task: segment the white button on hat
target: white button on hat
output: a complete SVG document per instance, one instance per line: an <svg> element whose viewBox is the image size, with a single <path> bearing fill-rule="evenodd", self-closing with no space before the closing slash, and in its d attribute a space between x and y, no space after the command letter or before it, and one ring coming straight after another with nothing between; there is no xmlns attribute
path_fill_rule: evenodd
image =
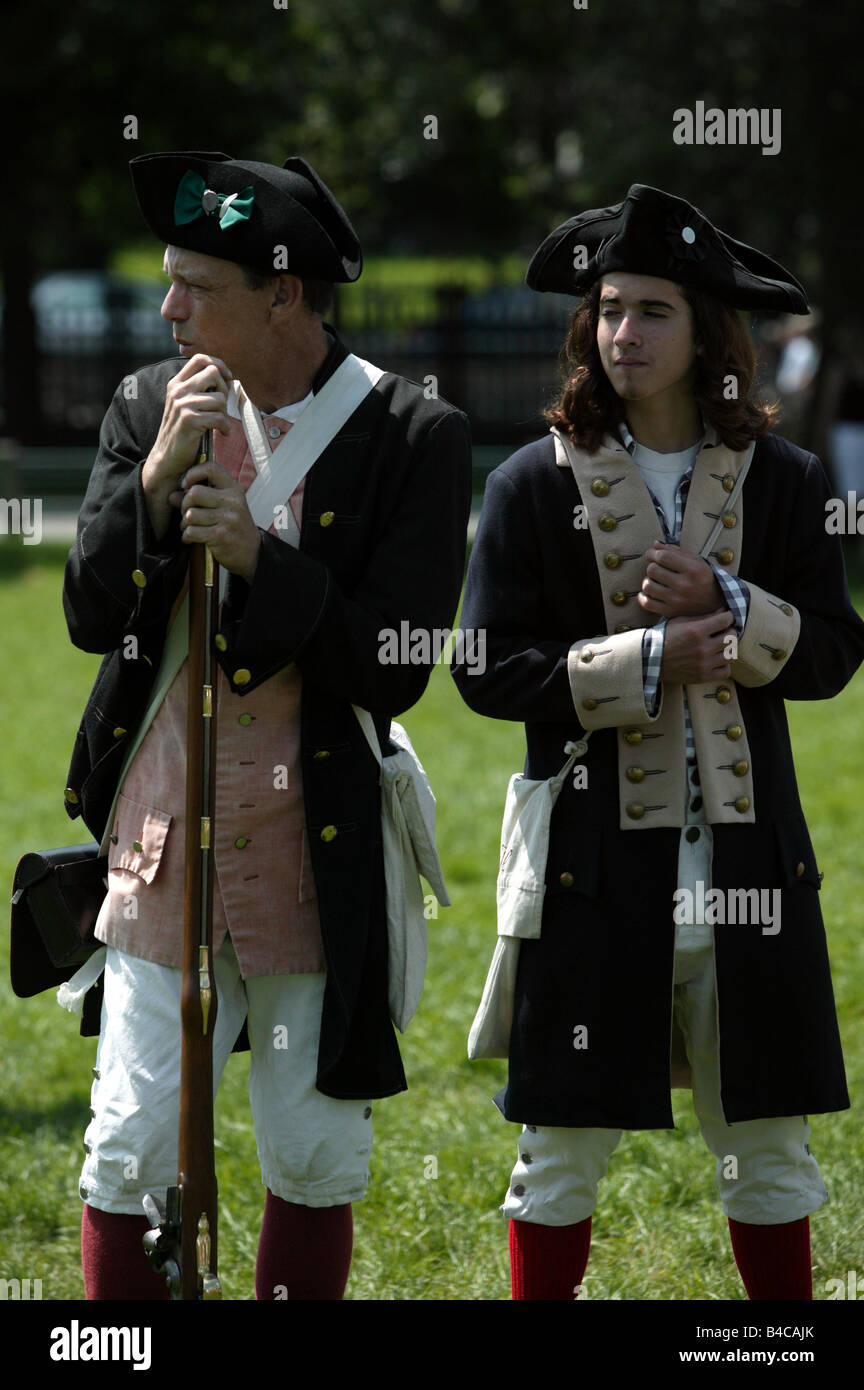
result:
<svg viewBox="0 0 864 1390"><path fill-rule="evenodd" d="M682 238L689 244L695 243L696 236L695 231L690 226L686 226L682 229L681 234Z"/></svg>

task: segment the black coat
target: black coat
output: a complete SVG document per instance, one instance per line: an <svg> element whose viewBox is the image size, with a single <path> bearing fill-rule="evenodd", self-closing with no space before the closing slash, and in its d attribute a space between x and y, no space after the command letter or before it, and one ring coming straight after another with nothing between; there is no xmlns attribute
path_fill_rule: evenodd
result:
<svg viewBox="0 0 864 1390"><path fill-rule="evenodd" d="M335 1097L377 1097L405 1089L405 1078L387 1004L387 945L377 766L351 708L352 703L371 710L386 754L389 721L420 699L429 678L430 666L383 664L378 659L381 628L448 628L455 613L463 574L471 482L469 431L465 415L403 378L385 373L307 474L299 550L264 532L252 586L232 575L220 624L228 649L216 654L235 691L245 695L292 661L302 673L301 754L307 822L328 973L319 1049L317 1088ZM105 654L77 736L65 800L70 816L81 814L94 836L101 840L124 754L147 706L164 645L170 608L184 580L188 556L176 518L159 544L149 523L139 476L161 422L167 382L184 364L176 358L136 372L137 399L127 399L120 387L102 425L100 445L66 570L64 606L72 640L79 648ZM317 391L347 355L338 339L312 385ZM252 680L238 687L232 675L245 667ZM336 837L320 838L326 826L336 826Z"/></svg>
<svg viewBox="0 0 864 1390"><path fill-rule="evenodd" d="M799 642L777 678L761 687L737 688L753 761L755 824L714 824L714 888L781 888L782 927L775 936L744 925L715 925L723 1112L729 1122L849 1107L818 893L820 879L798 795L783 700L831 698L845 686L864 656L864 625L850 603L839 539L824 530L827 481L818 460L776 436L758 442L743 491L744 523L739 575L800 608L802 624ZM673 907L680 829L619 830L617 730L596 730L586 753L588 787L575 790L569 777L553 812L541 938L521 942L508 1084L501 1103L507 1118L525 1123L637 1129L671 1127L670 1058L674 940ZM470 565L461 619L463 628L486 629L486 674L454 666L454 678L465 701L480 714L525 722L528 778L546 779L565 762L564 743L581 735L567 676L569 646L607 630L590 532L573 528L574 507L581 501L572 471L556 466L552 435L520 450L491 475ZM588 1027L588 1048L573 1048L574 1027Z"/></svg>

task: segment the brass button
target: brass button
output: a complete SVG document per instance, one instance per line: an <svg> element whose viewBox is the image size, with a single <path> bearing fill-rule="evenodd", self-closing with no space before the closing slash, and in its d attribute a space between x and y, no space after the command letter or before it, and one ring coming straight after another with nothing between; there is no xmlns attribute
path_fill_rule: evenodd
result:
<svg viewBox="0 0 864 1390"><path fill-rule="evenodd" d="M628 631L632 630L631 625L624 623L616 625L614 629L615 634L621 634Z"/></svg>
<svg viewBox="0 0 864 1390"><path fill-rule="evenodd" d="M615 552L608 552L604 557L604 565L609 569L617 569L621 563L621 557Z"/></svg>
<svg viewBox="0 0 864 1390"><path fill-rule="evenodd" d="M792 607L788 603L784 603L780 605L780 606L783 613L787 616L792 616L794 611Z"/></svg>
<svg viewBox="0 0 864 1390"><path fill-rule="evenodd" d="M594 659L594 651L590 648L583 648L579 655L580 662L588 663Z"/></svg>
<svg viewBox="0 0 864 1390"><path fill-rule="evenodd" d="M744 813L750 808L750 800L748 796L743 796L735 800L735 809L740 813Z"/></svg>
<svg viewBox="0 0 864 1390"><path fill-rule="evenodd" d="M722 478L722 484L723 488L727 493L731 493L734 489L736 480L734 475L728 474Z"/></svg>
<svg viewBox="0 0 864 1390"><path fill-rule="evenodd" d="M240 725L247 727L251 725L253 721L253 716L247 713L243 713L237 718Z"/></svg>
<svg viewBox="0 0 864 1390"><path fill-rule="evenodd" d="M326 760L330 755L330 751L326 749L317 749L313 755L314 760L321 761Z"/></svg>
<svg viewBox="0 0 864 1390"><path fill-rule="evenodd" d="M574 880L573 875L568 872L563 872L560 876L559 881L561 887L568 888L572 887Z"/></svg>
<svg viewBox="0 0 864 1390"><path fill-rule="evenodd" d="M805 871L805 866L803 862L799 862L796 866L796 876L802 877Z"/></svg>
<svg viewBox="0 0 864 1390"><path fill-rule="evenodd" d="M141 589L145 588L147 584L147 578L143 571L136 569L132 573L132 579L134 584Z"/></svg>
<svg viewBox="0 0 864 1390"><path fill-rule="evenodd" d="M247 837L239 836L234 841L234 847L240 850L244 849L250 841Z"/></svg>
<svg viewBox="0 0 864 1390"><path fill-rule="evenodd" d="M247 685L251 680L251 674L249 670L245 668L242 668L234 673L233 680L236 685Z"/></svg>
<svg viewBox="0 0 864 1390"><path fill-rule="evenodd" d="M640 766L631 766L626 769L626 778L633 783L639 783L644 780L645 772Z"/></svg>
<svg viewBox="0 0 864 1390"><path fill-rule="evenodd" d="M223 634L217 633L214 637L214 643L217 649L222 652L226 652L228 644L226 639Z"/></svg>
<svg viewBox="0 0 864 1390"><path fill-rule="evenodd" d="M114 728L113 733L114 739L119 738L126 734L127 730L120 726Z"/></svg>
<svg viewBox="0 0 864 1390"><path fill-rule="evenodd" d="M598 477L594 479L591 484L591 490L594 495L598 497L603 497L609 494L610 486L606 480Z"/></svg>
<svg viewBox="0 0 864 1390"><path fill-rule="evenodd" d="M615 530L618 524L617 519L610 514L604 513L599 517L598 524L600 529L607 533Z"/></svg>
<svg viewBox="0 0 864 1390"><path fill-rule="evenodd" d="M771 654L773 660L778 661L785 660L787 657L787 651L780 649L774 649Z"/></svg>
<svg viewBox="0 0 864 1390"><path fill-rule="evenodd" d="M746 760L740 760L733 764L732 770L734 775L737 777L743 777L749 772L749 762Z"/></svg>
<svg viewBox="0 0 864 1390"><path fill-rule="evenodd" d="M321 527L327 527L331 525L335 517L335 513L332 511L327 511L322 513L319 519L319 523Z"/></svg>
<svg viewBox="0 0 864 1390"><path fill-rule="evenodd" d="M723 685L720 685L715 693L715 697L719 703L724 704L729 702L731 698L731 692L729 688Z"/></svg>
<svg viewBox="0 0 864 1390"><path fill-rule="evenodd" d="M628 803L625 809L627 815L630 819L639 820L645 815L645 807L640 803Z"/></svg>
<svg viewBox="0 0 864 1390"><path fill-rule="evenodd" d="M590 697L582 701L582 708L588 711L592 711L597 708L598 702L596 699Z"/></svg>
<svg viewBox="0 0 864 1390"><path fill-rule="evenodd" d="M630 745L634 746L639 745L642 741L643 736L640 730L636 729L630 729L625 732L624 737L625 741Z"/></svg>
<svg viewBox="0 0 864 1390"><path fill-rule="evenodd" d="M743 731L741 724L731 724L725 729L726 737L731 741L736 741L742 737Z"/></svg>
<svg viewBox="0 0 864 1390"><path fill-rule="evenodd" d="M734 559L734 551L728 548L724 548L717 553L719 561L723 565L730 565Z"/></svg>
<svg viewBox="0 0 864 1390"><path fill-rule="evenodd" d="M67 803L71 805L77 805L79 802L79 796L73 787L67 787L64 792L64 797Z"/></svg>
<svg viewBox="0 0 864 1390"><path fill-rule="evenodd" d="M329 825L323 828L320 834L321 839L326 842L330 842L337 836L338 832L337 827Z"/></svg>
<svg viewBox="0 0 864 1390"><path fill-rule="evenodd" d="M623 591L615 591L611 596L611 602L617 606L623 606L627 601L627 594Z"/></svg>
<svg viewBox="0 0 864 1390"><path fill-rule="evenodd" d="M135 840L133 843L133 848L136 853L143 853L143 845L141 841Z"/></svg>
<svg viewBox="0 0 864 1390"><path fill-rule="evenodd" d="M737 514L730 512L722 513L722 522L724 527L728 529L734 529L737 525Z"/></svg>

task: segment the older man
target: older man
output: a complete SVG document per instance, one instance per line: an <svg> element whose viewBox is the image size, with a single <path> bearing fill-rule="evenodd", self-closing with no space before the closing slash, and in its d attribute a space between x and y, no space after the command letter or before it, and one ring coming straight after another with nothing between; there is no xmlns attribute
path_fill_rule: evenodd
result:
<svg viewBox="0 0 864 1390"><path fill-rule="evenodd" d="M486 631L487 671L453 670L460 693L481 714L525 722L528 778L542 783L567 769L544 845L523 856L530 874L514 883L514 841L508 840L500 884L501 930L519 943L509 1033L509 1077L500 1108L524 1127L508 1196L514 1298L573 1298L586 1268L597 1187L623 1131L672 1127L670 1085L692 1085L696 1115L712 1153L737 1263L751 1299L808 1299L811 1295L808 1217L827 1197L809 1142L808 1115L849 1106L818 895L820 879L797 791L783 700L829 698L843 688L864 656L864 625L850 603L839 542L824 527L827 482L818 460L772 433L774 410L753 399L754 353L736 308L806 311L804 291L782 266L716 229L696 208L663 191L636 184L621 204L580 214L552 232L533 258L527 277L531 287L583 296L567 340L564 388L548 412L552 434L514 455L491 476L468 576L462 623ZM501 1055L501 1042L483 1045L490 1008L474 1026L474 1055ZM494 980L508 979L499 946ZM541 899L542 923L523 909Z"/></svg>
<svg viewBox="0 0 864 1390"><path fill-rule="evenodd" d="M170 286L161 312L173 325L180 358L142 369L121 384L104 421L98 454L67 567L64 603L72 641L105 656L75 744L65 804L109 845L110 887L96 930L107 951L102 1024L82 1176L84 1277L88 1298L154 1298L163 1290L143 1258L141 1198L176 1181L187 666L172 634L184 594L189 546L206 543L227 577L215 643L219 664L214 929L219 1010L214 1040L215 1082L245 1022L252 1051L250 1092L266 1199L256 1278L258 1298L340 1298L351 1258L351 1203L365 1192L372 1135L370 1100L404 1090L405 1080L389 1012L378 768L351 705L372 712L382 752L387 752L390 718L421 697L430 667L379 662L381 627L446 627L453 619L461 582L470 491L470 449L465 416L411 382L353 359L322 316L334 284L358 279L361 249L346 215L314 170L299 157L277 167L212 153L169 153L133 159L130 169L144 218L163 243ZM195 462L206 430L214 431L216 462ZM304 455L286 462L296 422L304 433Z"/></svg>

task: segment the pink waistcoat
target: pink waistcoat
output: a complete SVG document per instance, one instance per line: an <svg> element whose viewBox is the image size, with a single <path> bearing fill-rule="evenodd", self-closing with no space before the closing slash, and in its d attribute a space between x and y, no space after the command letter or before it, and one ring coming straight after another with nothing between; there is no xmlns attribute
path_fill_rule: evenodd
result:
<svg viewBox="0 0 864 1390"><path fill-rule="evenodd" d="M306 828L299 746L301 677L294 664L285 667L247 696L235 695L219 668L218 686L213 931L214 953L229 932L244 977L322 971L325 965ZM166 965L181 967L184 873L187 664L183 662L125 777L118 803L109 856L109 890L97 926L99 939L128 953ZM240 421L232 418L229 438L215 433L217 462L247 490L256 474ZM291 426L279 416L263 418L272 450ZM300 524L305 478L289 499L296 521Z"/></svg>

